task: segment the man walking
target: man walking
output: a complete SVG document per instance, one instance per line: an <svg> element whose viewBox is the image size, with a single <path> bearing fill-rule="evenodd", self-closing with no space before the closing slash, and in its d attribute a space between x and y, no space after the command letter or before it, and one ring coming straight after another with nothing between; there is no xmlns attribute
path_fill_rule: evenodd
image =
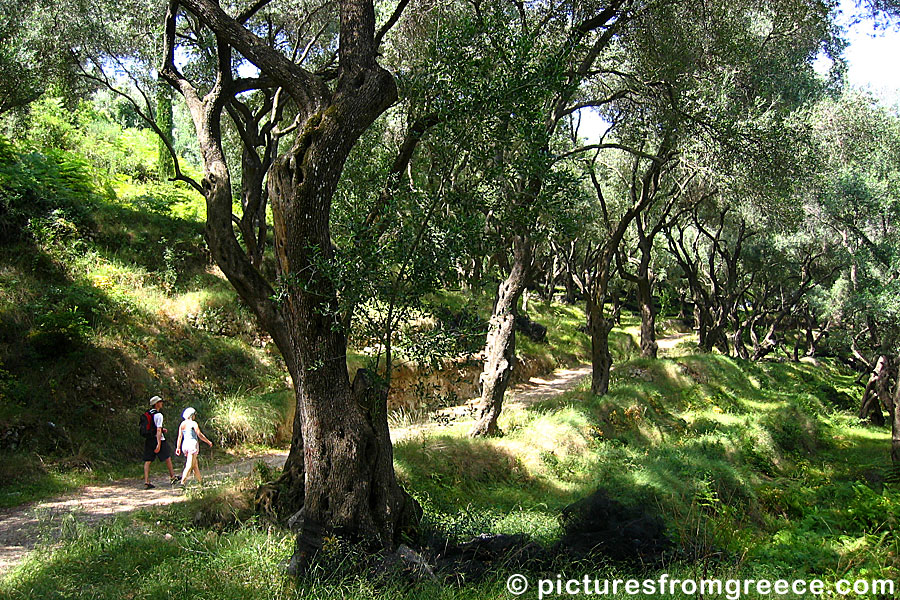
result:
<svg viewBox="0 0 900 600"><path fill-rule="evenodd" d="M143 455L144 463L144 489L156 488L149 480L150 466L154 459L164 461L168 469L170 478L173 485L177 480L173 468L170 447L164 436L167 430L163 428L163 416L161 412L164 401L161 397L155 396L149 400L151 409L149 412L152 416L152 425L153 430L145 439Z"/></svg>

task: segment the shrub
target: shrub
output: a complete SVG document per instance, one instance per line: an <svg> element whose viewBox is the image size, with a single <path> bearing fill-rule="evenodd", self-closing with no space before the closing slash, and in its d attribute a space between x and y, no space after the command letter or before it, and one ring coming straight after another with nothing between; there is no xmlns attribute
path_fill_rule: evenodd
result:
<svg viewBox="0 0 900 600"><path fill-rule="evenodd" d="M291 409L294 403L293 392L288 391L252 396L231 395L221 399L212 400L210 408L210 425L222 446L240 443L278 443L290 435L290 431L285 428L283 424L291 422Z"/></svg>
<svg viewBox="0 0 900 600"><path fill-rule="evenodd" d="M93 202L94 187L87 164L75 155L62 151L20 153L6 140L0 138L0 244L14 242L37 234L50 236L51 241L69 238L89 223L90 206Z"/></svg>
<svg viewBox="0 0 900 600"><path fill-rule="evenodd" d="M27 335L28 342L39 355L46 358L59 358L82 346L91 331L88 322L78 311L77 306L68 309L56 310L39 316L37 320L37 327Z"/></svg>

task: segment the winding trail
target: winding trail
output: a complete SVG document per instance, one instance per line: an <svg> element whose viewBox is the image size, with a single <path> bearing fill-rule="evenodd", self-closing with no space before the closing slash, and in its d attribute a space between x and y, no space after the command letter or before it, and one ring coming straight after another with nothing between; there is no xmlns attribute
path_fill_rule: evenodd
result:
<svg viewBox="0 0 900 600"><path fill-rule="evenodd" d="M57 533L63 518L70 514L81 523L92 525L108 518L142 509L164 506L185 501L184 489L170 485L163 466L155 463L153 467L155 489L144 490L141 477L116 481L109 484L87 486L64 496L0 510L0 578L23 560L27 554L41 541L41 535ZM522 407L542 401L570 390L591 373L591 366L587 364L571 368L559 369L548 375L532 377L529 381L511 387L505 404L507 408ZM476 399L459 405L437 410L430 415L430 421L391 429L391 435L394 442L443 426L452 421L472 420ZM250 472L259 460L275 468L282 467L288 455L285 451L252 456L210 469L205 467L205 479L215 481ZM689 333L658 338L661 355L666 354ZM139 464L134 467L136 472L140 470Z"/></svg>
<svg viewBox="0 0 900 600"><path fill-rule="evenodd" d="M584 378L591 374L591 364L585 364L574 367L558 369L550 374L532 377L528 381L509 387L504 403L504 409L514 408L521 408L554 397L573 388ZM461 404L436 410L428 415L429 420L421 423L415 423L402 427L391 427L390 433L393 443L418 435L444 427L450 424L465 421L473 421L478 397Z"/></svg>

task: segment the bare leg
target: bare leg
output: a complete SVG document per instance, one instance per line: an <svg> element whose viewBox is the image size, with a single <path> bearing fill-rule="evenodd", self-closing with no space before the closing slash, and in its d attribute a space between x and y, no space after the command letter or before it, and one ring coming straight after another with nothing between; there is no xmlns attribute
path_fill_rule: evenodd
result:
<svg viewBox="0 0 900 600"><path fill-rule="evenodd" d="M149 484L149 473L150 469L151 461L145 461L144 464L144 480L145 484Z"/></svg>
<svg viewBox="0 0 900 600"><path fill-rule="evenodd" d="M202 484L202 478L200 473L199 466L198 455L194 455L193 467L193 471L198 483Z"/></svg>
<svg viewBox="0 0 900 600"><path fill-rule="evenodd" d="M165 463L168 469L170 479L174 479L175 475L174 473L172 460L171 457L166 459L166 463Z"/></svg>
<svg viewBox="0 0 900 600"><path fill-rule="evenodd" d="M186 464L181 477L181 484L185 483L193 465L194 455L189 452L186 456Z"/></svg>

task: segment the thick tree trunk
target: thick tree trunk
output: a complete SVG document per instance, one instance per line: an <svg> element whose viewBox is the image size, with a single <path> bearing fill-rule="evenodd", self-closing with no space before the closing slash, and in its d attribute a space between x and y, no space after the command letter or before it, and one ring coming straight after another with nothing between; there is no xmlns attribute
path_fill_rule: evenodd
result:
<svg viewBox="0 0 900 600"><path fill-rule="evenodd" d="M269 187L276 234L275 252L282 280L290 281L282 309L289 323L297 359L298 385L304 458L303 505L298 517L300 531L289 569L298 573L321 545L324 536L333 533L385 548L396 546L402 533L418 520L418 505L399 487L394 476L392 449L386 418L386 390L372 390L360 380L354 395L347 374L345 333L340 323L335 284L321 270L333 259L329 226L330 203L346 158L356 139L352 134L354 117L371 110L379 92L382 102L391 99L377 79L388 74L370 73L362 84L372 86L371 95L357 99L361 107L349 100L311 117L289 153L279 158L270 171Z"/></svg>
<svg viewBox="0 0 900 600"><path fill-rule="evenodd" d="M592 359L592 369L591 392L600 396L605 395L609 389L611 369L613 362L609 346L609 335L615 323L615 315L607 318L603 313L603 306L589 297L586 303L588 318L588 325L591 337Z"/></svg>
<svg viewBox="0 0 900 600"><path fill-rule="evenodd" d="M806 348L805 355L808 357L814 357L818 350L818 346L821 340L827 336L831 325L830 319L821 327L818 333L814 333L814 329L817 325L816 319L807 313L806 322Z"/></svg>
<svg viewBox="0 0 900 600"><path fill-rule="evenodd" d="M513 245L513 260L509 275L498 287L496 301L489 324L485 353L485 365L480 380L482 387L481 401L478 408L477 421L468 434L473 437L496 435L500 433L497 424L502 408L504 396L516 361L515 352L515 319L519 299L525 287L531 254L529 243L526 239L516 236Z"/></svg>
<svg viewBox="0 0 900 600"><path fill-rule="evenodd" d="M726 332L726 325L720 317L707 309L701 309L700 344L700 348L705 352L711 352L713 348L717 348L724 354L729 354L729 345Z"/></svg>
<svg viewBox="0 0 900 600"><path fill-rule="evenodd" d="M705 304L706 300L704 296L698 295L695 299L695 318L698 322L698 343L701 350L705 352L711 352L718 342L717 336L720 332L716 327L716 318L713 312L709 306Z"/></svg>
<svg viewBox="0 0 900 600"><path fill-rule="evenodd" d="M290 449L280 477L276 481L264 483L257 489L255 497L255 505L258 512L276 520L284 520L300 511L304 505L305 478L302 424L303 414L299 409L300 390L295 384L294 389L295 397L298 402L298 407L295 413L292 426L292 437Z"/></svg>
<svg viewBox="0 0 900 600"><path fill-rule="evenodd" d="M324 536L332 533L368 544L372 549L393 548L398 544L403 533L409 533L421 515L417 505L397 483L393 468L393 452L386 419L386 391L373 386L364 371L358 373L352 390L347 375L345 338L329 319L307 314L301 330L318 343L308 345L301 354L302 383L300 404L303 412L302 425L306 468L303 505L299 515L300 530L289 570L297 572L303 569L307 560L319 550Z"/></svg>
<svg viewBox="0 0 900 600"><path fill-rule="evenodd" d="M730 346L726 330L726 323L720 322L712 330L715 345L723 355L730 355Z"/></svg>
<svg viewBox="0 0 900 600"><path fill-rule="evenodd" d="M773 318L762 342L758 342L758 340L754 339L754 348L751 360L758 361L765 357L774 351L779 347L779 336L777 336L777 328L781 321L780 315Z"/></svg>
<svg viewBox="0 0 900 600"><path fill-rule="evenodd" d="M397 98L396 82L376 61L375 16L371 0L343 0L340 4L340 38L337 76L334 84L306 71L264 43L213 0L184 0L184 4L215 36L219 71L217 82L204 97L178 72L174 59L178 3L170 3L166 19L166 58L161 74L183 94L194 121L204 162L203 192L207 200L207 237L211 254L241 297L249 304L284 356L298 398L291 452L283 475L284 495L294 507L303 503L295 519L300 530L289 570L302 571L327 534L335 533L382 548L394 548L407 527L416 526L421 510L396 482L386 418L386 390L374 388L368 378L359 373L352 389L347 374L345 330L341 327L337 285L329 276L333 254L330 230L331 203L347 157L362 134ZM292 148L271 164L267 193L272 206L279 301L275 303L276 290L264 279L234 235L230 174L222 150L221 115L232 74L232 47L278 83L297 104L302 122Z"/></svg>
<svg viewBox="0 0 900 600"><path fill-rule="evenodd" d="M568 305L574 305L577 301L577 292L575 280L569 267L567 266L564 271L564 278L565 292L564 303Z"/></svg>

